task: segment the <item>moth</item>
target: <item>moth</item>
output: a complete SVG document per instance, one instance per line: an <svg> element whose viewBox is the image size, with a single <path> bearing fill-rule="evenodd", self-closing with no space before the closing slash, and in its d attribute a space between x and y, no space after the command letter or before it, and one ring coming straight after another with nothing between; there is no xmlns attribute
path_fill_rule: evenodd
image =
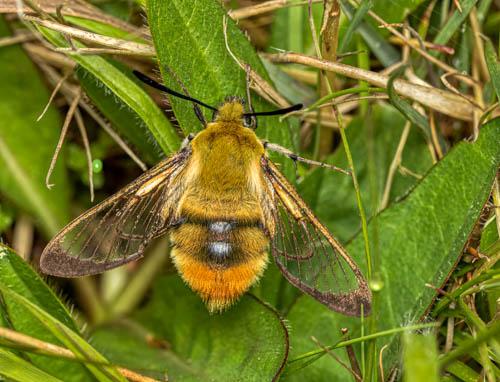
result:
<svg viewBox="0 0 500 382"><path fill-rule="evenodd" d="M291 284L333 310L348 315L370 314L371 293L361 271L342 246L316 217L294 188L267 155L267 150L275 150L296 160L308 161L279 146L260 140L255 133L256 116L282 114L303 107L298 104L290 108L258 113L245 110L245 102L239 97L229 97L217 108L170 89L137 72L137 76L146 83L170 94L193 102L196 114L204 122L199 105L214 110L214 117L197 135L187 137L179 151L162 161L115 194L76 218L51 240L42 253L40 266L42 271L55 276L72 277L96 274L140 258L153 239L168 234L172 245L170 255L174 264L185 283L201 297L210 312L219 312L227 308L259 280L267 266L270 253L280 271Z"/></svg>

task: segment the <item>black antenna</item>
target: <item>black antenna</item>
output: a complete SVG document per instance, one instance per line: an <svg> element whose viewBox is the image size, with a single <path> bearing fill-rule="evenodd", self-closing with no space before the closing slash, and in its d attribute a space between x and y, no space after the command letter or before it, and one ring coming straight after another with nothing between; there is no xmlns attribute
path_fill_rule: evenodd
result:
<svg viewBox="0 0 500 382"><path fill-rule="evenodd" d="M259 112L245 113L244 116L250 116L248 117L255 116L265 116L280 115L295 111L302 109L303 105L299 103L291 106L287 108L279 109L271 111L263 112Z"/></svg>
<svg viewBox="0 0 500 382"><path fill-rule="evenodd" d="M146 84L161 91L165 92L176 97L190 101L205 107L216 112L217 108L211 106L200 101L196 99L177 92L161 84L149 77L138 71L133 70L133 74L140 80Z"/></svg>
<svg viewBox="0 0 500 382"><path fill-rule="evenodd" d="M190 101L214 111L217 111L217 108L216 108L196 99L191 97L175 91L161 84L149 77L139 71L133 70L133 74L140 80L146 84L161 91L165 92L176 97ZM282 115L290 112L295 111L302 109L303 105L301 104L296 104L286 108L264 112L258 112L244 113L243 115L247 117L258 116L263 116Z"/></svg>

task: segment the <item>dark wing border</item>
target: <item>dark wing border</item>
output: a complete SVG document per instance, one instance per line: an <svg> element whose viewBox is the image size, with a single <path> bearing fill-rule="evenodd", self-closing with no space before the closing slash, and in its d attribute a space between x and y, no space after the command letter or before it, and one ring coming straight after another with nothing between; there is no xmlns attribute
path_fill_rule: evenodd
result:
<svg viewBox="0 0 500 382"><path fill-rule="evenodd" d="M61 245L66 235L83 223L96 215L114 207L124 199L130 200L134 198L136 193L145 183L164 173L165 177L160 184L154 186L155 192L158 187L168 188L169 183L184 166L190 155L190 148L185 148L165 159L114 194L77 217L62 229L47 245L42 253L40 261L40 269L47 274L63 277L76 277L97 274L107 270L137 259L141 257L146 247L152 239L165 232L160 226L140 236L143 241L136 252L129 254L124 254L123 258L102 262L97 262L87 258L81 259L77 256L69 255ZM149 192L144 198L148 198ZM98 220L103 220L106 216ZM137 213L134 209L133 213Z"/></svg>
<svg viewBox="0 0 500 382"><path fill-rule="evenodd" d="M269 159L263 156L261 160L261 165L271 193L270 197L275 203L272 226L267 230L271 233L271 252L278 267L286 279L293 285L335 311L351 316L369 315L371 308L371 292L367 283L359 268L338 241L330 234L328 230L316 217L294 188ZM279 257L296 260L296 257L281 253L277 246L278 235L276 231L280 229L280 216L279 211L280 205L287 214L290 221L294 221L299 225L302 220L307 220L326 240L334 252L340 256L351 269L358 284L358 288L348 293L341 293L323 292L309 285L290 272ZM306 256L315 256L311 254Z"/></svg>

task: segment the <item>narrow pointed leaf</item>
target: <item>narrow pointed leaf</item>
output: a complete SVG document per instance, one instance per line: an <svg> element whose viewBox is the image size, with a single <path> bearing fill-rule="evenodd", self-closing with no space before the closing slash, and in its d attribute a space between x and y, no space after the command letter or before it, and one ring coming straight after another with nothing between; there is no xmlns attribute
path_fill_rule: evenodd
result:
<svg viewBox="0 0 500 382"><path fill-rule="evenodd" d="M62 382L62 380L48 374L13 353L1 348L0 349L0 376L6 377L19 382L31 382L35 381L54 382Z"/></svg>
<svg viewBox="0 0 500 382"><path fill-rule="evenodd" d="M52 290L44 283L40 276L13 251L0 243L0 283L8 286L11 291L23 296L34 304L40 306L48 313L71 329L77 332L77 327L66 307L56 296ZM16 330L41 340L59 345L64 345L51 332L22 305L5 294L2 298L5 310L2 315L5 315L5 326L7 322ZM33 354L26 354L32 363L43 370L66 381L92 381L91 377L85 368L77 363L62 359L50 358Z"/></svg>
<svg viewBox="0 0 500 382"><path fill-rule="evenodd" d="M0 282L0 292L5 296L15 301L20 305L27 309L30 313L44 325L46 329L50 332L79 358L88 360L89 362L85 364L89 371L101 382L127 382L127 380L96 350L75 332L43 310L43 309L32 303L27 299L11 290L4 284Z"/></svg>

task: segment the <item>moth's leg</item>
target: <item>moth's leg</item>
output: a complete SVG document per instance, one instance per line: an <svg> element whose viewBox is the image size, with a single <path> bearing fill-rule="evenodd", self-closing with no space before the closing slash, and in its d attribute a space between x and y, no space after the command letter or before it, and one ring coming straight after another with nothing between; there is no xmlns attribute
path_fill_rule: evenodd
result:
<svg viewBox="0 0 500 382"><path fill-rule="evenodd" d="M193 133L191 133L187 136L185 137L181 144L181 150L188 146L191 141L192 141L195 136Z"/></svg>
<svg viewBox="0 0 500 382"><path fill-rule="evenodd" d="M325 168L328 168L333 170L338 171L347 175L350 175L350 172L348 171L326 163L313 160L302 157L296 154L290 150L286 148L276 144L265 141L262 141L264 148L278 153L286 156L291 159L295 162L301 162Z"/></svg>
<svg viewBox="0 0 500 382"><path fill-rule="evenodd" d="M252 113L254 112L252 105L250 89L251 85L251 76L250 78L251 69L250 65L246 64L245 66L246 76L246 94L248 109L249 112Z"/></svg>
<svg viewBox="0 0 500 382"><path fill-rule="evenodd" d="M251 94L250 90L251 84L251 68L249 64L245 64L246 78L246 95L248 108L248 112L252 113L254 112L251 99ZM257 129L257 118L251 116L252 120L253 129Z"/></svg>

